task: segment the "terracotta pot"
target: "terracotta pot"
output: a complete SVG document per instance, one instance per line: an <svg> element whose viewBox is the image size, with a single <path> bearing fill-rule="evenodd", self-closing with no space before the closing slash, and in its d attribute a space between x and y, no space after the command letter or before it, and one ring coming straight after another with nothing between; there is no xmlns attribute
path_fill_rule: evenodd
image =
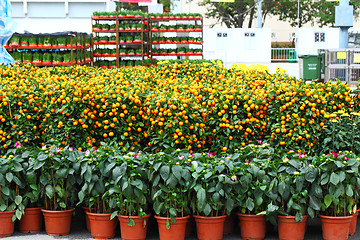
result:
<svg viewBox="0 0 360 240"><path fill-rule="evenodd" d="M226 219L227 215L213 217L209 217L199 216L194 215L197 227L197 235L199 240L219 240L223 238L223 233L224 223Z"/></svg>
<svg viewBox="0 0 360 240"><path fill-rule="evenodd" d="M42 220L43 216L42 215L41 208L39 207L35 208L25 208L24 214L19 222L19 231L23 233L37 233L41 231L42 224Z"/></svg>
<svg viewBox="0 0 360 240"><path fill-rule="evenodd" d="M234 229L234 227L236 219L236 216L233 212L229 215L228 215L224 223L223 235L227 235L233 233Z"/></svg>
<svg viewBox="0 0 360 240"><path fill-rule="evenodd" d="M296 222L295 218L297 218L294 216L278 216L278 227L279 239L282 240L303 240L305 235L306 227L308 216L304 216L304 219L300 222Z"/></svg>
<svg viewBox="0 0 360 240"><path fill-rule="evenodd" d="M94 239L109 239L114 238L115 234L116 224L116 218L110 219L111 213L103 213L105 214L96 213L86 212L86 215L88 215L91 232L91 234Z"/></svg>
<svg viewBox="0 0 360 240"><path fill-rule="evenodd" d="M15 210L11 211L8 211L0 212L0 237L7 237L12 235L14 231L14 223L12 220L12 218L15 212Z"/></svg>
<svg viewBox="0 0 360 240"><path fill-rule="evenodd" d="M177 217L175 223L172 223L170 219L166 217L155 216L156 220L157 218L159 232L159 236L160 240L170 240L168 239L175 240L184 240L185 236L185 234L186 224L190 216L181 217ZM166 228L166 223L168 219L169 219L171 225L169 229Z"/></svg>
<svg viewBox="0 0 360 240"><path fill-rule="evenodd" d="M243 239L250 240L261 240L265 238L266 230L266 223L265 216L263 215L259 215L243 214L237 213L240 223L241 235Z"/></svg>
<svg viewBox="0 0 360 240"><path fill-rule="evenodd" d="M117 215L118 218L120 222L121 236L122 240L144 240L146 237L147 230L150 214L146 215L141 218L138 216L129 216ZM128 223L130 218L134 220L135 224L134 226L129 226Z"/></svg>
<svg viewBox="0 0 360 240"><path fill-rule="evenodd" d="M355 234L356 230L357 220L359 212L360 211L356 211L356 213L352 215L353 217L350 223L349 228L349 235L353 236Z"/></svg>
<svg viewBox="0 0 360 240"><path fill-rule="evenodd" d="M53 236L62 236L67 235L70 233L71 223L72 214L74 210L75 209L71 209L62 211L57 211L41 209L42 213L43 212L45 224L45 229L48 235Z"/></svg>
<svg viewBox="0 0 360 240"><path fill-rule="evenodd" d="M354 216L349 216L335 217L329 216L319 215L321 221L322 227L322 231L323 239L326 240L344 240L348 239L350 223L353 217Z"/></svg>

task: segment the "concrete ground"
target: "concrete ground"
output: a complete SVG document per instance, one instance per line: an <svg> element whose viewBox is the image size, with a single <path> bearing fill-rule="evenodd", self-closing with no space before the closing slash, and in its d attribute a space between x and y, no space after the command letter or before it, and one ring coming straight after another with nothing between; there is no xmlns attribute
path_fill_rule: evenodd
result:
<svg viewBox="0 0 360 240"><path fill-rule="evenodd" d="M48 236L44 230L40 233L36 234L23 234L17 231L17 227L15 227L15 231L13 236L3 239L20 240L84 240L88 240L92 239L90 233L86 229L84 216L80 209L73 218L72 221L72 226L71 231L69 235L65 236L56 237ZM307 231L305 236L305 240L318 240L322 239L322 235L321 224L319 219L309 219L307 226ZM156 222L153 219L149 224L147 236L147 240L155 240L159 239ZM276 228L269 224L267 227L267 231L266 235L265 240L278 240L278 234ZM238 225L237 220L234 224L234 232L230 234L223 237L224 240L230 240L241 239ZM356 240L360 239L360 219L357 225L357 231L355 235L349 237L349 240ZM116 234L114 240L121 240L120 234L119 225L118 223ZM197 233L193 232L192 237L186 238L186 240L196 240L196 234Z"/></svg>

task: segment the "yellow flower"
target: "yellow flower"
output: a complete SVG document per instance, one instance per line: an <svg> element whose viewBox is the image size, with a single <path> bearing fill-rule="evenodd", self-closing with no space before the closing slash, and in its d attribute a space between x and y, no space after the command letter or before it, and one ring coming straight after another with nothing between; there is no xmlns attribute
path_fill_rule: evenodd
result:
<svg viewBox="0 0 360 240"><path fill-rule="evenodd" d="M347 113L343 113L341 116L346 117L348 117L351 116Z"/></svg>
<svg viewBox="0 0 360 240"><path fill-rule="evenodd" d="M336 123L337 122L338 122L336 119L333 119L329 121Z"/></svg>
<svg viewBox="0 0 360 240"><path fill-rule="evenodd" d="M340 114L344 114L346 112L344 110L340 110L336 113Z"/></svg>
<svg viewBox="0 0 360 240"><path fill-rule="evenodd" d="M328 116L332 117L336 117L337 116L336 113L333 113Z"/></svg>
<svg viewBox="0 0 360 240"><path fill-rule="evenodd" d="M356 112L351 112L350 114L360 117L360 113Z"/></svg>

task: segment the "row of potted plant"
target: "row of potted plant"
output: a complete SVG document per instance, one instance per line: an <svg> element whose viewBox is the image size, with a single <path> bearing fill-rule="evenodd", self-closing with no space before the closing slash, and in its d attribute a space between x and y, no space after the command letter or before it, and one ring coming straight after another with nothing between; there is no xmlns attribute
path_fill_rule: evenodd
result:
<svg viewBox="0 0 360 240"><path fill-rule="evenodd" d="M201 32L202 30L202 25L196 24L182 24L170 25L160 24L159 26L155 25L151 25L151 31L154 32Z"/></svg>
<svg viewBox="0 0 360 240"><path fill-rule="evenodd" d="M101 19L106 18L115 19L116 17L121 18L134 18L149 17L154 19L167 20L198 20L202 19L202 15L198 13L166 13L150 14L137 10L136 11L130 10L122 10L124 11L104 12L95 12L94 11L92 19Z"/></svg>
<svg viewBox="0 0 360 240"><path fill-rule="evenodd" d="M39 36L35 35L31 36L19 35L14 35L7 43L6 47L30 47L28 48L37 47L44 47L63 48L86 47L90 47L90 38L86 36L85 38L82 36Z"/></svg>
<svg viewBox="0 0 360 240"><path fill-rule="evenodd" d="M146 31L146 27L143 24L139 23L121 23L123 24L119 24L119 28L118 31ZM93 32L116 32L116 24L105 24L95 23L92 28Z"/></svg>
<svg viewBox="0 0 360 240"><path fill-rule="evenodd" d="M116 68L116 60L105 60L99 59L101 60L94 61L94 68ZM119 63L119 67L128 67L139 66L143 65L141 60L124 60L122 59Z"/></svg>
<svg viewBox="0 0 360 240"><path fill-rule="evenodd" d="M152 37L151 43L154 44L202 44L202 37Z"/></svg>
<svg viewBox="0 0 360 240"><path fill-rule="evenodd" d="M160 55L166 56L169 55L202 55L202 49L200 48L195 48L182 47L173 49L159 48L157 49L155 48L151 50L151 55L157 56Z"/></svg>
<svg viewBox="0 0 360 240"><path fill-rule="evenodd" d="M11 54L16 64L19 63L39 65L72 65L82 63L87 63L91 62L91 52L87 51L85 53L85 60L83 59L77 59L77 61L75 56L73 56L73 60L71 54L69 51L59 52L27 52L29 51L23 52L13 51L9 54Z"/></svg>
<svg viewBox="0 0 360 240"><path fill-rule="evenodd" d="M322 222L324 239L347 239L348 235L356 230L349 223L356 221L359 192L357 187L360 183L359 170L360 158L348 151L317 156L291 151L281 154L276 152L267 144L249 145L230 155L216 155L216 153L190 153L169 148L162 152L154 154L125 152L115 147L106 145L83 152L67 147L61 149L54 146L28 150L22 148L18 142L16 148L9 150L6 155L0 158L1 188L0 208L2 212L9 212L13 219L26 219L25 208L31 206L42 206L47 234L53 235L67 235L70 230L70 224L59 224L65 228L60 231L58 223L56 230L51 229L54 219L49 224L48 219L61 211L69 221L74 206L81 205L85 207L91 233L94 238L113 238L114 232L115 216L120 220L122 239L135 239L127 235L126 227L131 230L129 234L142 233L137 239L145 239L149 213L154 213L158 222L160 239L184 239L186 222L191 214L196 219L198 239L222 239L225 216L238 208L242 239L264 239L266 227L265 216L271 221L278 221L280 239L303 239L307 218L319 216ZM344 232L334 234L333 227L327 228L328 222L333 219L343 221L337 224ZM283 236L282 229L297 229L295 237ZM253 219L249 225L248 218L255 218L260 228L252 229ZM289 220L291 218L291 227L287 227L283 219ZM1 224L0 230L6 228ZM106 229L111 232L102 232Z"/></svg>
<svg viewBox="0 0 360 240"><path fill-rule="evenodd" d="M102 49L103 48L96 48L94 51L94 57L117 57L115 48L110 49L106 48ZM125 48L121 48L120 50L119 48L119 56L142 56L142 55L146 56L147 54L148 53L143 53L142 49Z"/></svg>

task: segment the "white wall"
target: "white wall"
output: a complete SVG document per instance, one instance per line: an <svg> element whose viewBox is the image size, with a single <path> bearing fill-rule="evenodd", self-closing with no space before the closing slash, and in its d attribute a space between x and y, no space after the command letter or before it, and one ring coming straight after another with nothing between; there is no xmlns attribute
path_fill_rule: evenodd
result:
<svg viewBox="0 0 360 240"><path fill-rule="evenodd" d="M108 0L11 0L13 18L18 24L18 28L14 31L21 33L26 31L33 33L50 33L64 31L74 31L91 33L91 16L94 11L114 11L116 7L115 3Z"/></svg>
<svg viewBox="0 0 360 240"><path fill-rule="evenodd" d="M251 29L240 28L242 29L212 28L214 29L204 29L204 59L221 59L224 63L226 65L233 63L267 63L271 62L271 29L259 29L255 28Z"/></svg>
<svg viewBox="0 0 360 240"><path fill-rule="evenodd" d="M318 53L318 49L334 49L339 48L339 28L299 28L297 35L298 36L296 45L297 51L297 55L316 54ZM318 41L315 40L315 33L324 34L325 38Z"/></svg>

